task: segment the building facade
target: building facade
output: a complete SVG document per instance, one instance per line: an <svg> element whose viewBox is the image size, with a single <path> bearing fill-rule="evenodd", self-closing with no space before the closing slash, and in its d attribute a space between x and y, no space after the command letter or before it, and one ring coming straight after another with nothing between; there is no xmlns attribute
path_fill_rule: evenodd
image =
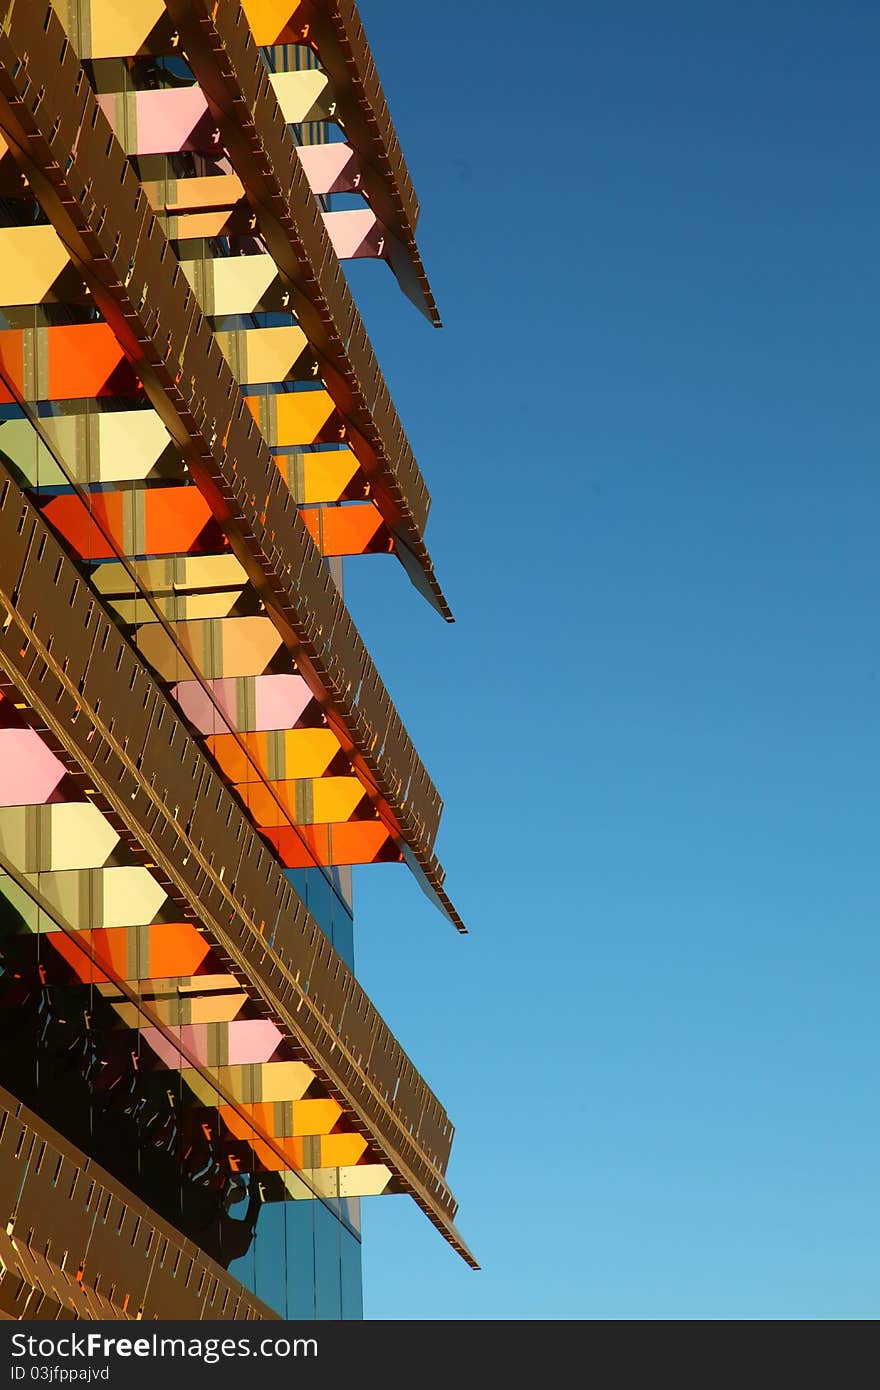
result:
<svg viewBox="0 0 880 1390"><path fill-rule="evenodd" d="M418 206L355 4L337 0L0 0L0 936L0 1315L7 1318L357 1318L362 1316L360 1200L386 1193L407 1193L469 1264L446 1175L453 1131L446 1113L355 979L352 866L396 861L462 932L434 848L442 802L345 607L343 569L395 557L434 610L452 618L423 540L430 499L344 276L349 258L380 259L431 324L440 320L414 238Z"/></svg>

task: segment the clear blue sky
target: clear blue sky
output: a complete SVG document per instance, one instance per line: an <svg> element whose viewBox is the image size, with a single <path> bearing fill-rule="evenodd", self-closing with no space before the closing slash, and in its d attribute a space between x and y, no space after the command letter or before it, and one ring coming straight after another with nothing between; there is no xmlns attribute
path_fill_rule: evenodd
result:
<svg viewBox="0 0 880 1390"><path fill-rule="evenodd" d="M420 242L447 327L432 332L376 264L355 266L358 298L434 499L427 539L459 622L448 630L412 591L395 563L377 558L349 565L348 601L447 804L438 849L472 935L462 941L397 867L358 873L359 967L366 986L459 1126L450 1171L462 1231L485 1268L471 1274L405 1197L365 1203L366 1316L373 1318L876 1317L880 1258L878 1070L880 691L878 362L878 6L865 3L607 0L540 7L498 0L458 7L366 0L360 6L422 204Z"/></svg>

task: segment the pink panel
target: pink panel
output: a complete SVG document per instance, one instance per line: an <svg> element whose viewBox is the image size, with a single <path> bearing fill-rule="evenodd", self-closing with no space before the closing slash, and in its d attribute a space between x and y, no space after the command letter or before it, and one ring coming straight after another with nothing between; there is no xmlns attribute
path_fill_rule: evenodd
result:
<svg viewBox="0 0 880 1390"><path fill-rule="evenodd" d="M172 688L171 693L182 712L203 734L220 733L240 728L237 712L237 682L233 677L205 681L220 709L216 709L202 685L197 681L180 682ZM311 701L312 695L301 676L280 674L254 677L255 731L293 728ZM223 725L224 716L229 726Z"/></svg>
<svg viewBox="0 0 880 1390"><path fill-rule="evenodd" d="M352 148L343 142L299 146L297 152L313 193L322 195L334 192L354 191L359 189L361 178L358 160Z"/></svg>
<svg viewBox="0 0 880 1390"><path fill-rule="evenodd" d="M65 774L65 768L36 733L27 728L2 728L0 732L0 806L43 804L47 802Z"/></svg>
<svg viewBox="0 0 880 1390"><path fill-rule="evenodd" d="M205 681L208 691L197 681L180 682L171 687L170 693L185 717L203 734L219 733L237 729L236 696L237 681L231 677ZM208 690L212 692L217 709L210 699Z"/></svg>
<svg viewBox="0 0 880 1390"><path fill-rule="evenodd" d="M282 1041L282 1035L276 1026L268 1020L257 1019L238 1021L229 1024L228 1052L230 1065L269 1061Z"/></svg>
<svg viewBox="0 0 880 1390"><path fill-rule="evenodd" d="M255 695L256 719L256 730L294 728L313 698L310 690L303 678L297 675L264 675L256 678Z"/></svg>
<svg viewBox="0 0 880 1390"><path fill-rule="evenodd" d="M339 259L348 259L362 257L383 257L387 252L387 236L384 228L370 208L323 213L325 225L335 252Z"/></svg>
<svg viewBox="0 0 880 1390"><path fill-rule="evenodd" d="M271 1058L282 1040L281 1032L269 1020L238 1020L225 1025L228 1031L228 1061L230 1065L266 1062ZM199 1063L206 1066L217 1065L216 1061L211 1061L208 1044L209 1029L218 1025L192 1024L174 1030L183 1048ZM161 1030L153 1028L140 1029L140 1035L167 1067L174 1070L188 1067L190 1063Z"/></svg>
<svg viewBox="0 0 880 1390"><path fill-rule="evenodd" d="M208 116L207 101L198 85L186 88L136 92L136 98L138 155L178 151L187 148L199 123L209 124L213 130L213 123ZM202 138L197 141L198 148L204 148L208 140Z"/></svg>

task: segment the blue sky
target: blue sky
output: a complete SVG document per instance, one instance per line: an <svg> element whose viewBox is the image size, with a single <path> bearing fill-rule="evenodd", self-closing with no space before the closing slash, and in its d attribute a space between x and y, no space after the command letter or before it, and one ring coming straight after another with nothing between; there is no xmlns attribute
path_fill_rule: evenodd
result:
<svg viewBox="0 0 880 1390"><path fill-rule="evenodd" d="M438 845L450 890L473 932L462 941L395 866L358 872L358 964L364 983L459 1126L450 1171L462 1231L485 1268L470 1273L407 1198L364 1204L366 1315L373 1318L807 1318L876 1316L880 1250L877 990L880 961L877 858L880 678L876 373L878 339L878 7L864 3L571 3L546 9L495 0L449 12L396 0L362 0L362 13L423 207L419 240L447 327L432 332L374 263L355 266L358 300L434 498L427 540L459 622L445 629L389 560L348 565L348 601L447 804Z"/></svg>

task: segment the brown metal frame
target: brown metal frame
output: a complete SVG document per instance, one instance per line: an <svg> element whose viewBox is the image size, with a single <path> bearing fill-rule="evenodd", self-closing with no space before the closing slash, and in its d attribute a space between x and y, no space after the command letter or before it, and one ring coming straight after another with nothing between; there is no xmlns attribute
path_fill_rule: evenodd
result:
<svg viewBox="0 0 880 1390"><path fill-rule="evenodd" d="M55 12L30 0L9 0L0 39L0 123L15 157L141 377L154 407L161 415L297 663L393 833L406 842L429 885L460 930L464 928L442 888L443 874L432 848L442 805L326 567L318 554L178 264L99 105ZM258 70L252 78L268 87L266 68L244 24L237 31ZM277 126L296 158L276 105Z"/></svg>
<svg viewBox="0 0 880 1390"><path fill-rule="evenodd" d="M205 926L219 956L242 982L256 1004L306 1056L332 1095L351 1111L402 1184L454 1248L471 1264L475 1263L453 1224L456 1205L443 1177L454 1130L441 1105L409 1061L369 999L301 902L276 860L98 597L7 470L0 464L0 598L7 612L0 634L0 669L28 708L31 719L82 786L93 795L123 839L185 913Z"/></svg>
<svg viewBox="0 0 880 1390"><path fill-rule="evenodd" d="M0 1318L47 1320L75 1319L278 1320L278 1315L101 1167L0 1086Z"/></svg>
<svg viewBox="0 0 880 1390"><path fill-rule="evenodd" d="M305 21L309 26L308 38L318 51L321 65L330 77L339 117L347 139L361 157L364 189L377 216L404 243L415 270L428 317L435 326L441 326L441 319L415 240L419 204L389 111L377 70L354 0L312 0L297 10L295 23L300 30Z"/></svg>
<svg viewBox="0 0 880 1390"><path fill-rule="evenodd" d="M322 364L322 375L333 398L355 426L350 442L373 488L374 500L399 545L398 553L412 579L448 621L453 616L434 575L432 561L421 537L431 501L387 388L272 87L270 76L238 0L166 0L166 6L179 30L182 49L202 89L248 199L257 214L261 233L292 294L296 313Z"/></svg>

